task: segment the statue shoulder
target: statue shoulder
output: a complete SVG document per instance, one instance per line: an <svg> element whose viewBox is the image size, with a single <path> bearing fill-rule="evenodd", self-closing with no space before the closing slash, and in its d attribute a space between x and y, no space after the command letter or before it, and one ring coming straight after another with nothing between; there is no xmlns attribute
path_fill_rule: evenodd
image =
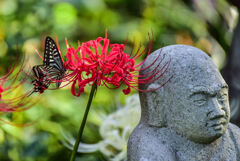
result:
<svg viewBox="0 0 240 161"><path fill-rule="evenodd" d="M240 137L240 128L237 126L231 123L229 123L228 128L229 133L233 136L233 140L234 138L238 140Z"/></svg>
<svg viewBox="0 0 240 161"><path fill-rule="evenodd" d="M230 123L229 122L228 129L229 131L230 129L231 133L233 133L235 135L240 136L240 128L234 124Z"/></svg>
<svg viewBox="0 0 240 161"><path fill-rule="evenodd" d="M240 128L237 126L231 123L229 123L228 128L228 132L232 142L237 151L237 153L235 153L239 156L237 157L240 157L240 139L239 141L240 135Z"/></svg>
<svg viewBox="0 0 240 161"><path fill-rule="evenodd" d="M139 124L134 130L130 136L128 143L128 152L127 156L129 161L176 161L174 152L171 151L170 144L168 144L167 140L161 137L164 134L160 134L165 130L160 130L164 128L156 128L148 126L143 125Z"/></svg>

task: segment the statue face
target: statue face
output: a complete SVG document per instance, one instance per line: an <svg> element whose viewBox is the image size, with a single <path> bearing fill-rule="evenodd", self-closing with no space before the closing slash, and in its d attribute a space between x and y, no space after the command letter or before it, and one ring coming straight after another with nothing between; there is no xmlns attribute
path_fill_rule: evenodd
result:
<svg viewBox="0 0 240 161"><path fill-rule="evenodd" d="M186 86L186 89L180 93L177 90L173 97L175 101L172 104L172 110L168 113L172 119L168 119L168 126L174 129L178 133L192 141L199 143L209 143L215 140L224 134L228 126L230 113L229 109L228 92L228 86L221 77L214 77L216 78L213 83L210 79L206 85L206 81L200 85L196 85L192 86L191 83ZM200 80L205 78L199 78Z"/></svg>

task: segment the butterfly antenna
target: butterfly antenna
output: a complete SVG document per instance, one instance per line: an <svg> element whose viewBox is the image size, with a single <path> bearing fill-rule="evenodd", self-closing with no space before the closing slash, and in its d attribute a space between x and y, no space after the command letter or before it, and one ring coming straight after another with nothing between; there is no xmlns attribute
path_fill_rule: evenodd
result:
<svg viewBox="0 0 240 161"><path fill-rule="evenodd" d="M30 90L28 95L27 93L27 97L30 97L35 91L34 87L31 91Z"/></svg>
<svg viewBox="0 0 240 161"><path fill-rule="evenodd" d="M38 51L35 47L34 45L33 47L34 49L38 55L42 60L44 60L42 56L40 55Z"/></svg>

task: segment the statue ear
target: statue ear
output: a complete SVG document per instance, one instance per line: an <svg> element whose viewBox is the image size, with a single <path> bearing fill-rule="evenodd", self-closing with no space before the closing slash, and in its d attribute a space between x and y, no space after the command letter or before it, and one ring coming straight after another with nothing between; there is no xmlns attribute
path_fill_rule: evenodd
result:
<svg viewBox="0 0 240 161"><path fill-rule="evenodd" d="M157 90L154 90L155 89L160 85L154 83L148 86L148 90L153 90L153 91L146 94L147 98L146 97L148 109L148 124L152 126L161 127L162 127L166 125L165 120L165 109L166 103L165 105L164 99L166 99L164 96L164 89L163 87Z"/></svg>

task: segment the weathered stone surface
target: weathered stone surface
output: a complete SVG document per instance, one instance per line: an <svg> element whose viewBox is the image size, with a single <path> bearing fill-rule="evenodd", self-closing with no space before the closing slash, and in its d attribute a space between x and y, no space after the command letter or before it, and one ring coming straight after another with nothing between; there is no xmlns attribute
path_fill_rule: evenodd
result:
<svg viewBox="0 0 240 161"><path fill-rule="evenodd" d="M240 129L229 122L230 114L228 96L228 87L218 70L209 57L202 51L194 47L183 45L171 45L163 48L156 51L149 56L145 62L142 68L148 67L157 58L157 62L149 68L141 73L143 76L156 68L166 70L168 60L172 60L164 75L152 83L141 85L140 88L144 90L150 90L158 87L171 78L169 82L161 88L152 92L140 92L140 97L142 113L140 122L131 135L128 144L128 161L240 161ZM158 66L159 62L162 65Z"/></svg>

